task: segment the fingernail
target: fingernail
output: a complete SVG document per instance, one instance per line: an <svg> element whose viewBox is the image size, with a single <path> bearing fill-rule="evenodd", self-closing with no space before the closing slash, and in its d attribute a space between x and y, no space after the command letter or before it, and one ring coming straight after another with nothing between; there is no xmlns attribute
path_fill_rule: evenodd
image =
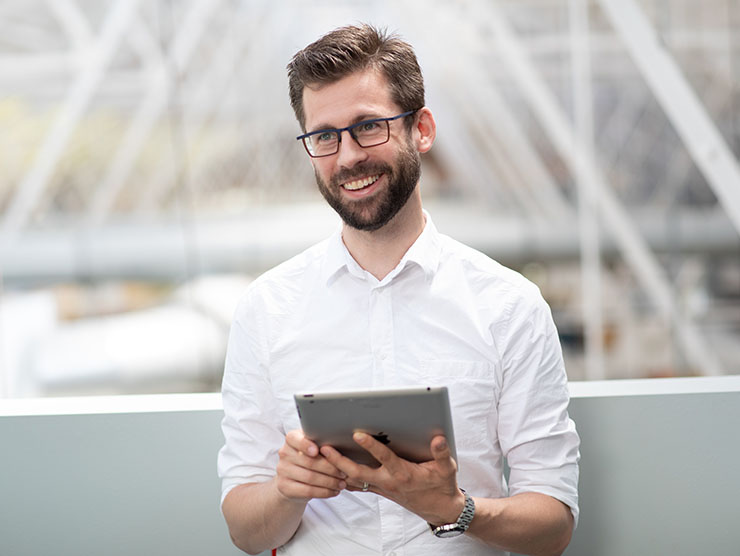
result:
<svg viewBox="0 0 740 556"><path fill-rule="evenodd" d="M439 450L443 450L447 448L447 444L446 440L444 440L439 443Z"/></svg>
<svg viewBox="0 0 740 556"><path fill-rule="evenodd" d="M367 435L364 433L360 432L356 432L355 434L354 432L354 440L358 442L362 442L366 439Z"/></svg>
<svg viewBox="0 0 740 556"><path fill-rule="evenodd" d="M347 487L347 486L346 482L342 481L340 481L339 486L340 489L343 490Z"/></svg>
<svg viewBox="0 0 740 556"><path fill-rule="evenodd" d="M308 447L307 452L309 456L314 457L318 455L318 448L314 445L312 445Z"/></svg>

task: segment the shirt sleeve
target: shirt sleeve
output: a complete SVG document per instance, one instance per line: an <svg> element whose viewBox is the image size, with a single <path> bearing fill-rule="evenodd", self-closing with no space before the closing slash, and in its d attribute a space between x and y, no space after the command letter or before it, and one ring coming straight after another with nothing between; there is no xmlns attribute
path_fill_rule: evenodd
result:
<svg viewBox="0 0 740 556"><path fill-rule="evenodd" d="M274 476L278 458L278 451L284 441L284 433L276 408L267 371L267 361L263 355L265 351L260 344L259 326L257 314L247 296L239 305L230 331L222 386L223 414L222 427L225 443L218 455L218 474L222 481L222 503L228 492L237 485L253 482L265 482Z"/></svg>
<svg viewBox="0 0 740 556"><path fill-rule="evenodd" d="M498 402L499 422L499 438L502 450L510 469L509 495L525 492L536 492L552 496L569 506L577 525L579 513L577 484L580 441L573 422L568 415L569 395L565 370L558 336L549 308L534 285L527 295L511 304L508 324L503 331L502 348L503 371L502 392Z"/></svg>

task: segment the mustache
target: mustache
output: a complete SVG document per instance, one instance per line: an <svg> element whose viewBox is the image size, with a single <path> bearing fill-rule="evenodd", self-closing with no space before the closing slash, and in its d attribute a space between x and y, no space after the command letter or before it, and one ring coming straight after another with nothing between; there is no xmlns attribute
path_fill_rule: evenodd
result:
<svg viewBox="0 0 740 556"><path fill-rule="evenodd" d="M385 163L376 162L374 163L362 163L350 169L343 169L336 173L331 179L331 185L338 186L349 181L353 181L354 179L383 173L388 174L392 174L392 167Z"/></svg>

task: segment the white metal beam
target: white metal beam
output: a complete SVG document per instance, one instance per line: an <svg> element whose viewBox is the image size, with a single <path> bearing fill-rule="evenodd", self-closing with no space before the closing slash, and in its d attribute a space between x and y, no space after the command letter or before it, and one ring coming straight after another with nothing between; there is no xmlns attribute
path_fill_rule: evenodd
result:
<svg viewBox="0 0 740 556"><path fill-rule="evenodd" d="M67 76L82 66L80 58L73 52L35 52L31 54L0 54L0 86L4 92L11 90L17 94L19 83L31 83L26 89L36 91L39 83L47 87L49 79L59 75Z"/></svg>
<svg viewBox="0 0 740 556"><path fill-rule="evenodd" d="M671 55L662 44L645 15L634 0L599 0L600 4L623 39L625 46L656 98L663 108L729 217L740 234L740 165Z"/></svg>
<svg viewBox="0 0 740 556"><path fill-rule="evenodd" d="M94 263L84 268L87 277L94 279L133 277L176 280L182 277L186 256L183 246L183 223L179 217L157 215L139 215L106 222L81 245L80 237L83 230L79 226L29 230L4 252L4 284L25 284L79 279L81 256ZM191 220L198 232L199 263L203 269L215 272L239 271L257 274L297 253L331 233L336 223L336 214L321 200L304 203L245 204L236 214L195 214ZM575 227L530 226L517 215L505 214L491 219L489 207L474 200L432 200L427 206L440 230L473 247L494 256L504 264L520 265L534 259L558 264L576 262L579 256L579 237ZM698 255L732 256L737 254L740 244L732 226L719 210L709 211L677 211L671 216L686 238L678 247L683 258ZM653 251L675 255L676 248L651 210L647 209L634 215L634 222ZM602 255L612 261L620 257L619 248L610 236L601 234Z"/></svg>
<svg viewBox="0 0 740 556"><path fill-rule="evenodd" d="M649 293L654 304L675 326L682 347L689 363L706 374L722 374L716 356L708 347L699 331L680 311L673 294L672 288L663 271L609 186L596 161L574 147L573 130L552 94L538 76L529 58L495 3L478 3L481 9L487 9L486 21L494 32L502 59L507 65L555 146L574 173L579 167L598 194L600 214L621 248L626 260Z"/></svg>
<svg viewBox="0 0 740 556"><path fill-rule="evenodd" d="M575 175L578 192L579 220L579 237L581 250L582 310L584 325L586 377L591 380L601 380L606 378L604 358L604 337L601 282L600 231L598 220L598 204L595 191L584 164L587 160L594 160L593 99L589 32L588 0L569 0L571 31L573 101L575 120L575 150L583 152L584 156L576 160Z"/></svg>
<svg viewBox="0 0 740 556"><path fill-rule="evenodd" d="M676 201L677 196L684 188L695 165L690 153L686 149L682 148L673 151L665 162L665 172L656 186L656 195L649 201L652 205L660 207L672 206ZM726 103L731 102L732 90L719 87L710 87L703 96L704 103L711 110L720 113L720 107Z"/></svg>
<svg viewBox="0 0 740 556"><path fill-rule="evenodd" d="M87 19L74 0L47 0L46 3L50 11L55 14L69 38L73 48L78 54L78 55L87 50L94 40L94 35Z"/></svg>

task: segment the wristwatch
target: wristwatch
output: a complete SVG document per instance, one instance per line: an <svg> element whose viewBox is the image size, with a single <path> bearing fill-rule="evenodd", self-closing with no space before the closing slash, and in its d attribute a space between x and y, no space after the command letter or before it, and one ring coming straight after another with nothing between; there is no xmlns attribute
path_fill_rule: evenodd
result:
<svg viewBox="0 0 740 556"><path fill-rule="evenodd" d="M433 534L440 538L448 538L457 536L466 532L475 514L475 505L473 500L461 487L460 491L464 494L465 500L464 507L460 515L455 523L445 524L437 526L430 524L429 525Z"/></svg>

